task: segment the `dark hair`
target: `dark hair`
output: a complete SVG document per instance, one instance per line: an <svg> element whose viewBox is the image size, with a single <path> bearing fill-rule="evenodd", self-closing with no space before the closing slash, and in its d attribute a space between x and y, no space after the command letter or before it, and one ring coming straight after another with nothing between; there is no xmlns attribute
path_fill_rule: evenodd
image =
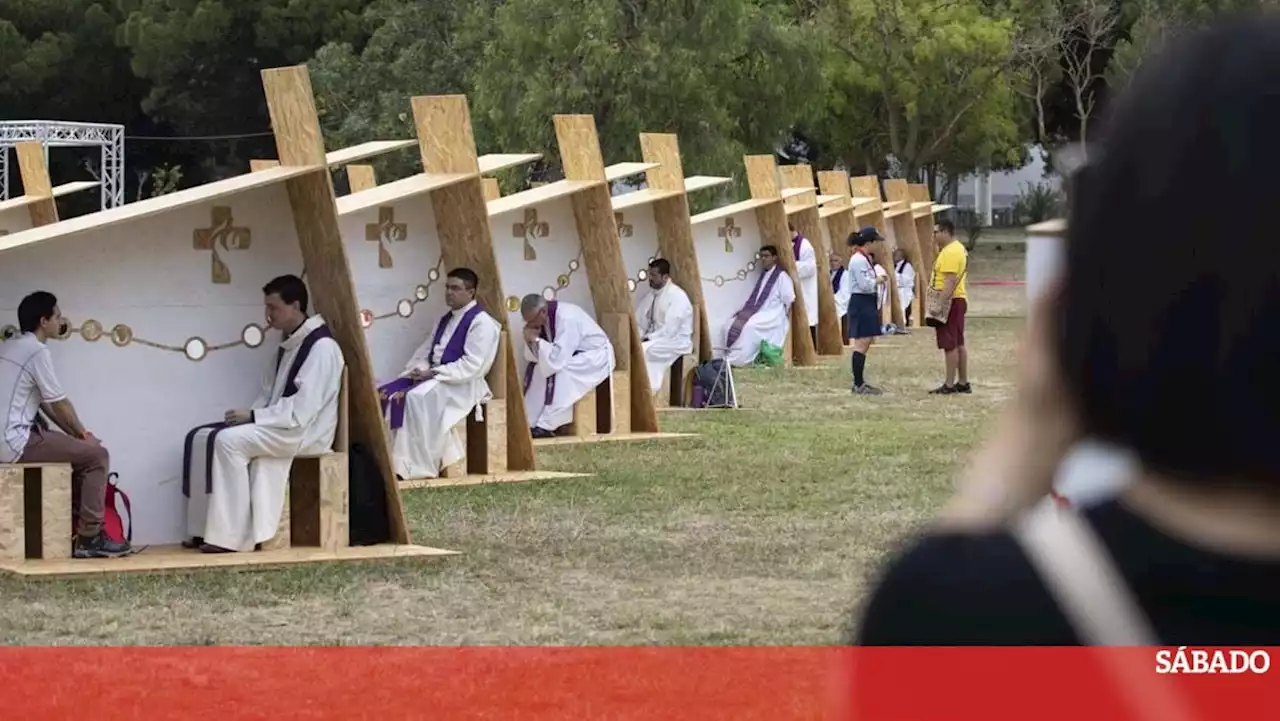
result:
<svg viewBox="0 0 1280 721"><path fill-rule="evenodd" d="M795 229L794 224L789 221L788 223L788 227L789 231L794 232L792 233L796 232Z"/></svg>
<svg viewBox="0 0 1280 721"><path fill-rule="evenodd" d="M949 235L954 236L955 234L955 226L952 221L945 219L940 219L935 222L936 227L944 231Z"/></svg>
<svg viewBox="0 0 1280 721"><path fill-rule="evenodd" d="M766 244L761 247L759 252L762 253L768 252L776 256L779 255L778 250L776 246L772 244Z"/></svg>
<svg viewBox="0 0 1280 721"><path fill-rule="evenodd" d="M478 286L478 275L469 268L461 267L450 270L447 275L447 278L454 278L462 281L466 290L475 290Z"/></svg>
<svg viewBox="0 0 1280 721"><path fill-rule="evenodd" d="M671 266L668 260L661 258L655 258L648 263L649 267L661 275L668 276L671 274Z"/></svg>
<svg viewBox="0 0 1280 721"><path fill-rule="evenodd" d="M53 294L46 291L36 291L21 299L18 309L19 328L22 333L34 332L38 329L41 322L53 317L57 303L57 299Z"/></svg>
<svg viewBox="0 0 1280 721"><path fill-rule="evenodd" d="M275 278L268 282L262 289L264 295L277 294L285 304L299 303L300 312L307 313L309 296L307 286L301 278L293 275L284 275Z"/></svg>
<svg viewBox="0 0 1280 721"><path fill-rule="evenodd" d="M1273 321L1280 316L1280 281L1273 207L1276 186L1274 162L1280 155L1280 42L1280 18L1263 15L1233 20L1187 36L1147 61L1104 117L1100 145L1090 149L1086 174L1074 188L1068 222L1062 300L1056 310L1056 355L1085 433L1130 448L1148 469L1188 484L1255 483L1280 492L1280 457L1273 446L1280 434L1280 346ZM1142 284L1133 283L1133 268L1145 268Z"/></svg>
<svg viewBox="0 0 1280 721"><path fill-rule="evenodd" d="M849 235L847 241L847 245L853 247L860 247L872 241L867 236L867 235L861 232L854 232Z"/></svg>

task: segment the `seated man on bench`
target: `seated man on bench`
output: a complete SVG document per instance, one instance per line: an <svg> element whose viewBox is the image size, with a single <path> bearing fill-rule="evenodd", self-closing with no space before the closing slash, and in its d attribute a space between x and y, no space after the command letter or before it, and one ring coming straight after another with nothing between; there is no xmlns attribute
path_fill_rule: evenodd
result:
<svg viewBox="0 0 1280 721"><path fill-rule="evenodd" d="M796 298L795 288L789 276L778 261L776 246L764 245L759 252L761 272L744 306L732 316L727 327L724 345L726 358L733 367L750 366L759 356L761 343L766 342L780 348L785 344L790 324L790 309Z"/></svg>
<svg viewBox="0 0 1280 721"><path fill-rule="evenodd" d="M49 337L61 337L67 333L67 321L62 318L55 295L39 290L23 298L18 309L20 336L0 343L0 394L7 393L10 400L0 442L0 463L65 463L71 465L73 505L78 510L73 558L116 557L131 554L129 542L110 540L102 532L109 459L108 451L81 423L74 407L59 383L46 342ZM41 409L64 433L53 432L44 427L37 415Z"/></svg>
<svg viewBox="0 0 1280 721"><path fill-rule="evenodd" d="M187 434L184 450L183 493L188 496L187 523L190 539L182 545L209 553L249 551L276 535L285 502L291 467L295 456L326 453L331 450L338 424L341 379L345 363L342 352L321 315L307 317L308 293L305 283L293 274L272 279L263 289L268 327L281 331L283 340L264 376L258 398L249 409L226 411L224 422L198 427Z"/></svg>
<svg viewBox="0 0 1280 721"><path fill-rule="evenodd" d="M652 392L657 393L662 386L665 375L677 359L693 351L693 307L687 293L670 279L671 265L666 259L656 258L648 266L647 278L650 292L638 298L636 312Z"/></svg>
<svg viewBox="0 0 1280 721"><path fill-rule="evenodd" d="M485 378L497 356L502 326L475 301L479 277L469 268L456 268L446 276L445 301L450 310L439 321L432 335L413 354L400 377L379 387L383 413L393 437L393 461L396 473L401 479L438 477L441 468L457 463L464 455L464 449L452 429L474 408L493 397Z"/></svg>
<svg viewBox="0 0 1280 721"><path fill-rule="evenodd" d="M614 349L608 337L600 326L581 308L565 302L547 301L540 295L531 294L524 297L520 308L526 325L523 332L523 353L525 361L524 385L527 416L533 438L551 438L557 429L572 422L574 404L610 377L615 367Z"/></svg>

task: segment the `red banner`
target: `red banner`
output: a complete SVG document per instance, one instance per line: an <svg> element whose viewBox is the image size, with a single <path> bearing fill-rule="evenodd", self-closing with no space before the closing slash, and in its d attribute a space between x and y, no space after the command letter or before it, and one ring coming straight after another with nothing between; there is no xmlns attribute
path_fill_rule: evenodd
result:
<svg viewBox="0 0 1280 721"><path fill-rule="evenodd" d="M0 714L11 719L97 721L240 721L445 719L511 719L772 721L857 719L861 721L1256 721L1277 718L1280 678L1269 667L1277 649L1061 649L613 648L184 648L13 648L0 650Z"/></svg>

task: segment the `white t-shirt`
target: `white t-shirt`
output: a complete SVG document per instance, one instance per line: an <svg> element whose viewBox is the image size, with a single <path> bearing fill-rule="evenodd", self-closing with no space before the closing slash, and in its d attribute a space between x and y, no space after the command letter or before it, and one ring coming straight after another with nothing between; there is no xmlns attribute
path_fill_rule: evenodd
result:
<svg viewBox="0 0 1280 721"><path fill-rule="evenodd" d="M41 404L62 401L66 396L56 376L50 351L34 334L28 333L17 338L0 343L0 402L8 401L1 407L7 411L3 433L0 439L0 463L15 463L25 451L31 428Z"/></svg>

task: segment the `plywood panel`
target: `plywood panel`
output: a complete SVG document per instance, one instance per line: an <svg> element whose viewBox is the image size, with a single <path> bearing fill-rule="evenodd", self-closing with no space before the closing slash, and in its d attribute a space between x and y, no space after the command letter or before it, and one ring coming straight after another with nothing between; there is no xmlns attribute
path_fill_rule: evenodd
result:
<svg viewBox="0 0 1280 721"><path fill-rule="evenodd" d="M493 178L482 178L483 195L486 202L496 200L501 197L501 192L499 184L497 180Z"/></svg>
<svg viewBox="0 0 1280 721"><path fill-rule="evenodd" d="M821 226L815 191L801 198L806 207L788 216L791 226L809 240L815 251L818 311L817 326L817 352L823 355L841 356L844 352L840 321L841 314L836 307L830 276L829 250L823 241L824 234ZM809 165L805 164L783 166L779 169L783 187L808 188L813 187L813 174Z"/></svg>
<svg viewBox="0 0 1280 721"><path fill-rule="evenodd" d="M481 305L499 321L508 340L510 328L504 288L495 251L481 177L476 175L462 182L432 191L431 197L444 267L470 267L482 280L476 296ZM462 172L469 168L479 169L468 105L464 95L415 97L412 103L422 151L423 168L430 173ZM520 383L522 376L516 372L515 345L500 342L499 355L488 379L495 398L503 401L506 421L493 430L505 429L506 467L514 471L535 470L536 461Z"/></svg>
<svg viewBox="0 0 1280 721"><path fill-rule="evenodd" d="M685 290L695 311L694 348L700 362L710 360L712 356L712 343L705 301L702 290L702 276L694 243L689 207L686 194L686 181L677 136L673 134L641 133L640 138L643 159L657 165L647 173L646 179L650 188L680 192L678 196L659 201L652 207L660 254L672 264L672 281Z"/></svg>
<svg viewBox="0 0 1280 721"><path fill-rule="evenodd" d="M377 185L374 167L370 165L354 164L348 166L346 170L348 177L348 181L351 193L355 193L371 189Z"/></svg>
<svg viewBox="0 0 1280 721"><path fill-rule="evenodd" d="M854 195L854 205L855 229L867 226L875 227L888 241L887 256L892 259L892 249L896 246L894 229L884 211L885 205L882 200L879 179L875 176L862 176L850 179L849 185ZM904 309L901 304L897 289L896 272L889 272L890 300L887 316L892 322L900 327L905 325Z"/></svg>
<svg viewBox="0 0 1280 721"><path fill-rule="evenodd" d="M800 366L808 366L817 364L817 356L813 341L808 331L808 315L802 300L803 294L796 272L795 258L791 248L791 240L781 194L775 159L772 155L745 156L746 170L752 198L758 200L777 200L755 210L763 244L774 245L779 251L779 261L792 279L797 298L791 309L791 361Z"/></svg>
<svg viewBox="0 0 1280 721"><path fill-rule="evenodd" d="M932 253L928 246L932 245L931 235L920 239L918 228L910 212L896 214L890 219L893 229L893 234L898 246L903 249L916 271L916 291L913 311L917 327L924 327L924 286L930 276L932 265ZM886 179L884 183L884 195L886 201L897 203L910 203L910 192L906 181L901 179Z"/></svg>
<svg viewBox="0 0 1280 721"><path fill-rule="evenodd" d="M305 65L261 71L280 162L286 166L322 166L317 170L288 180L286 186L309 283L315 289L315 309L324 315L334 336L343 349L349 375L350 409L349 427L352 443L362 443L373 455L384 478L392 541L403 544L410 543L404 510L391 461L389 443L376 391L376 383L358 308L347 257L342 241L331 180L325 161L324 147L310 81Z"/></svg>
<svg viewBox="0 0 1280 721"><path fill-rule="evenodd" d="M24 195L39 198L28 206L31 227L47 225L57 222L58 218L52 185L47 167L43 145L38 142L25 142L14 145L17 156L24 189Z"/></svg>
<svg viewBox="0 0 1280 721"><path fill-rule="evenodd" d="M630 370L632 426L636 432L657 432L658 422L627 282L627 276L607 184L602 183L572 196L573 211L597 318L613 312L628 317L630 367L621 367L617 370ZM590 115L557 115L554 119L558 142L567 180L585 182L604 181L605 171L594 121ZM619 338L614 341L621 346L623 340Z"/></svg>

